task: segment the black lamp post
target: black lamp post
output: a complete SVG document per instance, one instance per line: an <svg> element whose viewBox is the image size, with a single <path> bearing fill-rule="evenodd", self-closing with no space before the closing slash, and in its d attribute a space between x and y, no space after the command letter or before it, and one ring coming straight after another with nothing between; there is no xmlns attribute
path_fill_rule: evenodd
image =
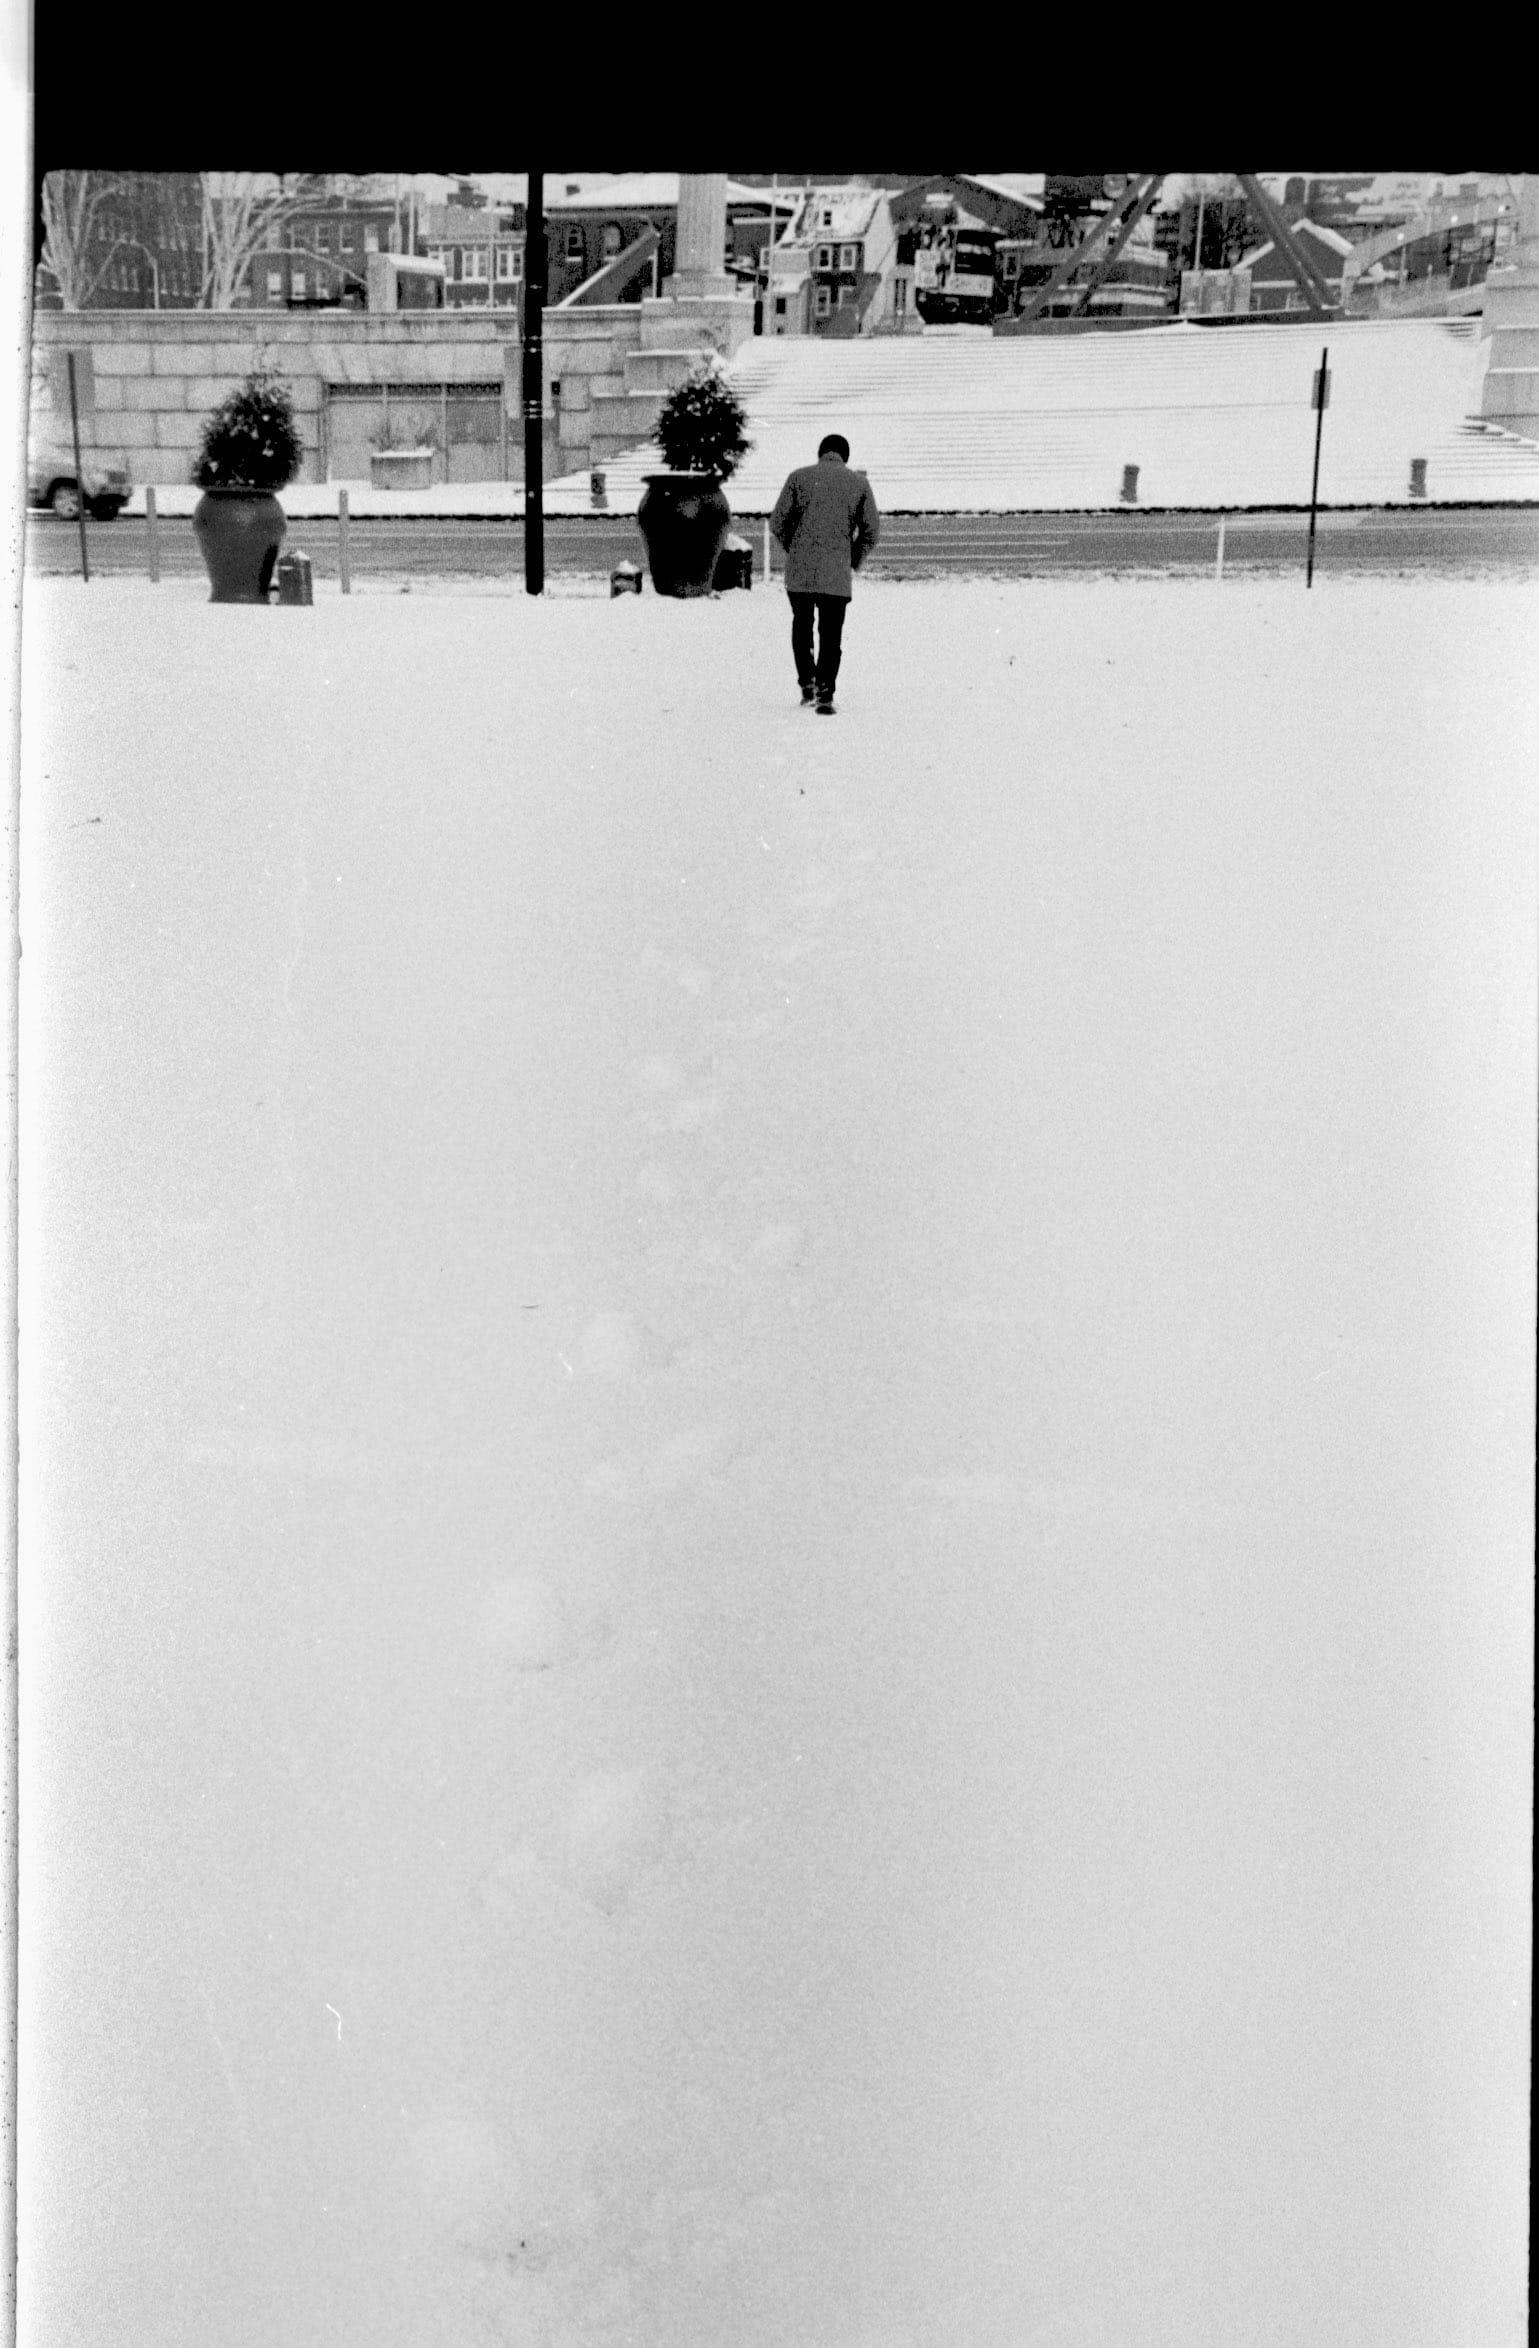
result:
<svg viewBox="0 0 1539 2348"><path fill-rule="evenodd" d="M544 592L543 477L543 312L547 275L547 260L543 202L543 173L528 174L528 191L522 346L522 404L524 444L525 515L524 522L526 590L532 596Z"/></svg>

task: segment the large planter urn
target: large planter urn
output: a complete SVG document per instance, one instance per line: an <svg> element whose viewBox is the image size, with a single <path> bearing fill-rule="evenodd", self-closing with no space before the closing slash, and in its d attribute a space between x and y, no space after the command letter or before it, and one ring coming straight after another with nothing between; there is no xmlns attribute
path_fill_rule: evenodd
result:
<svg viewBox="0 0 1539 2348"><path fill-rule="evenodd" d="M278 550L286 530L286 520L277 497L271 491L247 488L220 487L204 490L193 515L193 528L211 580L211 601L218 603L265 603L269 595Z"/></svg>
<svg viewBox="0 0 1539 2348"><path fill-rule="evenodd" d="M715 474L672 471L649 474L636 517L646 548L653 585L658 595L701 596L711 592L718 557L731 523L731 510Z"/></svg>

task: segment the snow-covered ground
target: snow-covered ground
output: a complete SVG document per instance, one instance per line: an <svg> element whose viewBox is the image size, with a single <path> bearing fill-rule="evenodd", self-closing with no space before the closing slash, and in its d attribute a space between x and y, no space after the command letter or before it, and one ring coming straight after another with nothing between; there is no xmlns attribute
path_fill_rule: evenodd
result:
<svg viewBox="0 0 1539 2348"><path fill-rule="evenodd" d="M1525 2321L1536 889L1534 591L1502 585L862 584L832 725L794 707L782 601L355 595L303 611L212 608L199 585L27 583L23 939L23 2341L163 2348L724 2348L1517 2342Z"/></svg>

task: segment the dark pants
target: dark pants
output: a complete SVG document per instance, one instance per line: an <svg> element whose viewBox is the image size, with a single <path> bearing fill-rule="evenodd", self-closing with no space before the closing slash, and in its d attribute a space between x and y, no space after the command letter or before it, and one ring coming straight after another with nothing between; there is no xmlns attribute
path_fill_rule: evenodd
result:
<svg viewBox="0 0 1539 2348"><path fill-rule="evenodd" d="M789 596L792 612L792 647L798 681L804 690L814 684L819 692L832 695L840 664L842 631L849 600L829 595L793 592ZM814 665L813 642L814 609L818 620L818 652Z"/></svg>

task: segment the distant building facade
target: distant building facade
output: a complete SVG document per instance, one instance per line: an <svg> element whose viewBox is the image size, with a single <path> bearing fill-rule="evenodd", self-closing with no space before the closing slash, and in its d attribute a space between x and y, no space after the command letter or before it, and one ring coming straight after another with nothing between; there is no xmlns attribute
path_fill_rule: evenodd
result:
<svg viewBox="0 0 1539 2348"><path fill-rule="evenodd" d="M544 194L547 234L549 300L554 306L637 244L649 229L658 242L631 281L612 298L633 302L660 292L675 269L679 182L677 173L624 174L607 180L547 179ZM729 180L722 268L729 275L751 281L760 276L771 232L772 197L766 190ZM779 219L790 220L793 200L783 191L776 207Z"/></svg>
<svg viewBox="0 0 1539 2348"><path fill-rule="evenodd" d="M278 308L366 307L369 256L400 249L403 238L396 206L383 198L319 193L291 218L268 232L235 299L239 306Z"/></svg>
<svg viewBox="0 0 1539 2348"><path fill-rule="evenodd" d="M525 206L477 206L449 203L424 205L416 216L416 255L443 264L445 302L448 307L473 306L519 310L525 276L527 215Z"/></svg>
<svg viewBox="0 0 1539 2348"><path fill-rule="evenodd" d="M1273 239L1247 253L1242 264L1250 280L1250 315L1309 310L1310 305L1286 255ZM1333 300L1339 301L1345 264L1353 249L1350 241L1334 229L1323 227L1305 216L1289 223L1294 240L1307 257Z"/></svg>
<svg viewBox="0 0 1539 2348"><path fill-rule="evenodd" d="M134 172L99 175L112 184L93 214L86 258L87 275L95 281L83 305L87 309L192 308L200 305L203 278L201 174L193 172L163 173ZM50 272L41 264L35 273L34 306L45 311L62 309L60 291Z"/></svg>
<svg viewBox="0 0 1539 2348"><path fill-rule="evenodd" d="M772 332L850 337L884 328L893 318L898 246L888 190L854 185L809 188L787 234L775 248Z"/></svg>
<svg viewBox="0 0 1539 2348"><path fill-rule="evenodd" d="M638 241L648 228L656 233L658 244L641 275L614 298L634 301L659 291L662 278L673 274L678 212L678 174L628 174L605 185L546 180L544 195L548 265L548 301L554 306Z"/></svg>

